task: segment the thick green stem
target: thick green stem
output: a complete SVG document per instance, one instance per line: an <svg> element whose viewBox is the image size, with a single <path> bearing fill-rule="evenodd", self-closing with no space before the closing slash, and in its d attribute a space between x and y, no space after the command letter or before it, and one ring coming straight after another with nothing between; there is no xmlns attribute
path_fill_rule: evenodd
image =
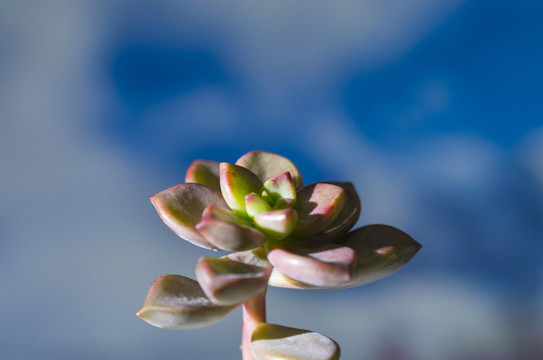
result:
<svg viewBox="0 0 543 360"><path fill-rule="evenodd" d="M266 322L266 307L265 300L267 287L266 289L249 299L243 306L243 318L242 341L241 347L243 360L254 360L251 350L251 336L254 329L261 323Z"/></svg>

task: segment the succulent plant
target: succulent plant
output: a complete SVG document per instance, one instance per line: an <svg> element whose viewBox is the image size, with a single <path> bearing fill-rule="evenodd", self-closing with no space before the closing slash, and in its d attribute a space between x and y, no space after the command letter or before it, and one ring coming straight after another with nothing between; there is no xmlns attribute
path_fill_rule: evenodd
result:
<svg viewBox="0 0 543 360"><path fill-rule="evenodd" d="M180 275L162 275L153 282L138 316L154 326L170 329L192 329L215 323L239 306L243 306L242 353L243 360L282 359L339 359L339 346L326 336L313 332L266 323L265 294L268 285L296 289L342 289L361 285L383 278L405 265L422 246L408 235L394 227L383 225L369 225L351 231L361 212L361 203L353 184L340 182L324 182L305 186L298 168L288 159L279 155L262 151L252 151L242 156L235 164L205 160L195 160L187 170L185 182L159 192L150 199L164 223L179 236L200 247L231 252L219 258L205 257L198 259L195 270L197 281Z"/></svg>

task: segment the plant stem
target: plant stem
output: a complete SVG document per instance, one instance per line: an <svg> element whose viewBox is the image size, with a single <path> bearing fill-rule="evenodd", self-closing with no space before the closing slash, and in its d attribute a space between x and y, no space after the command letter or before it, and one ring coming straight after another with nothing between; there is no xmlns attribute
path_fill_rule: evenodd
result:
<svg viewBox="0 0 543 360"><path fill-rule="evenodd" d="M243 305L243 318L242 341L241 347L243 360L254 360L251 350L251 335L256 326L266 321L266 306L265 302L267 287L264 290L251 298L245 303Z"/></svg>

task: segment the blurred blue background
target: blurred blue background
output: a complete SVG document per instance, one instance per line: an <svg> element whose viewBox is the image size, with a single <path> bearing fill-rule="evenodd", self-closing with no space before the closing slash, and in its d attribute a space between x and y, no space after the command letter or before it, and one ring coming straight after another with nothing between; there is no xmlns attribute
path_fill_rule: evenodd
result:
<svg viewBox="0 0 543 360"><path fill-rule="evenodd" d="M308 183L326 180L353 181L361 196L364 208L358 224L389 223L410 234L425 247L407 266L389 278L359 288L330 292L307 292L271 288L268 297L270 322L317 331L334 338L342 347L344 359L407 360L454 359L542 359L543 349L543 60L543 2L530 0L512 2L475 0L351 1L340 2L302 1L247 2L243 1L46 1L0 1L0 147L2 196L0 214L0 359L218 359L238 359L242 313L238 310L216 325L193 331L168 331L152 327L135 316L154 277L170 272L193 276L196 258L210 254L181 240L162 224L147 198L158 191L183 181L186 168L194 158L230 161L255 148L275 152L293 159Z"/></svg>

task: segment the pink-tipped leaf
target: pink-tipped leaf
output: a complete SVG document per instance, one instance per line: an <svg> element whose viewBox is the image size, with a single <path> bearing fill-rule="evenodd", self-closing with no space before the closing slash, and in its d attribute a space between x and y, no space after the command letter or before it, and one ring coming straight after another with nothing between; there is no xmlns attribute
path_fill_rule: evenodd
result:
<svg viewBox="0 0 543 360"><path fill-rule="evenodd" d="M255 225L270 238L278 240L286 238L292 232L296 225L298 217L295 209L284 209L282 210L274 210L267 212L257 214L254 218Z"/></svg>
<svg viewBox="0 0 543 360"><path fill-rule="evenodd" d="M268 259L278 271L292 279L307 284L315 286L337 286L349 282L352 278L353 271L357 259L355 251L349 247L336 245L329 243L323 243L322 245L313 247L305 247L289 245L282 247L278 246L268 251Z"/></svg>
<svg viewBox="0 0 543 360"><path fill-rule="evenodd" d="M279 287L303 289L321 289L326 290L348 288L363 285L383 278L395 272L408 263L417 252L421 249L421 245L404 232L391 226L383 225L369 225L357 229L347 235L346 240L343 245L351 248L357 253L357 261L350 281L330 286L315 286L299 281L283 273L277 267L273 271L269 281L270 285Z"/></svg>
<svg viewBox="0 0 543 360"><path fill-rule="evenodd" d="M295 185L293 181L289 172L286 172L264 182L263 187L270 196L274 204L283 199L290 199L294 205L296 199L296 190Z"/></svg>
<svg viewBox="0 0 543 360"><path fill-rule="evenodd" d="M222 305L232 305L242 303L266 288L268 280L272 270L271 264L267 260L262 248L259 248L254 250L234 253L224 257L218 258L205 257L200 259L196 266L196 275L199 282L206 295L216 303Z"/></svg>
<svg viewBox="0 0 543 360"><path fill-rule="evenodd" d="M346 182L329 182L327 183L342 187L345 191L345 203L342 209L335 219L320 232L313 235L317 239L330 241L339 243L340 244L346 240L345 236L357 222L361 212L361 202L357 192L352 183Z"/></svg>
<svg viewBox="0 0 543 360"><path fill-rule="evenodd" d="M223 318L236 308L236 305L230 306L224 306L218 305L213 302L205 295L197 281L191 279L183 276L170 274L161 276L155 280L152 284L142 307L136 315L153 326L169 329L193 329L209 325L215 323Z"/></svg>
<svg viewBox="0 0 543 360"><path fill-rule="evenodd" d="M245 199L246 211L249 217L253 218L255 216L260 213L269 211L272 209L269 203L261 196L256 193L251 193L246 195Z"/></svg>
<svg viewBox="0 0 543 360"><path fill-rule="evenodd" d="M228 163L220 163L220 183L221 191L225 200L232 210L242 213L246 213L245 198L246 195L253 192L258 193L263 184L256 175L244 167Z"/></svg>
<svg viewBox="0 0 543 360"><path fill-rule="evenodd" d="M327 228L336 218L340 213L343 208L346 201L346 191L341 187L336 185L324 183L318 183L306 186L298 192L298 196L295 207L298 213L298 222L294 232L294 236L309 236L320 232Z"/></svg>
<svg viewBox="0 0 543 360"><path fill-rule="evenodd" d="M179 236L192 243L198 246L209 249L217 250L218 248L207 241L196 229L196 225L201 219L202 213L207 206L212 205L216 205L227 208L228 204L224 200L220 193L204 185L193 183L183 183L169 188L158 193L149 198L164 223Z"/></svg>
<svg viewBox="0 0 543 360"><path fill-rule="evenodd" d="M261 246L265 241L265 235L255 228L242 224L230 210L213 205L211 205L204 210L202 217L196 228L201 235L211 244L220 250L231 251L240 251L249 250Z"/></svg>

